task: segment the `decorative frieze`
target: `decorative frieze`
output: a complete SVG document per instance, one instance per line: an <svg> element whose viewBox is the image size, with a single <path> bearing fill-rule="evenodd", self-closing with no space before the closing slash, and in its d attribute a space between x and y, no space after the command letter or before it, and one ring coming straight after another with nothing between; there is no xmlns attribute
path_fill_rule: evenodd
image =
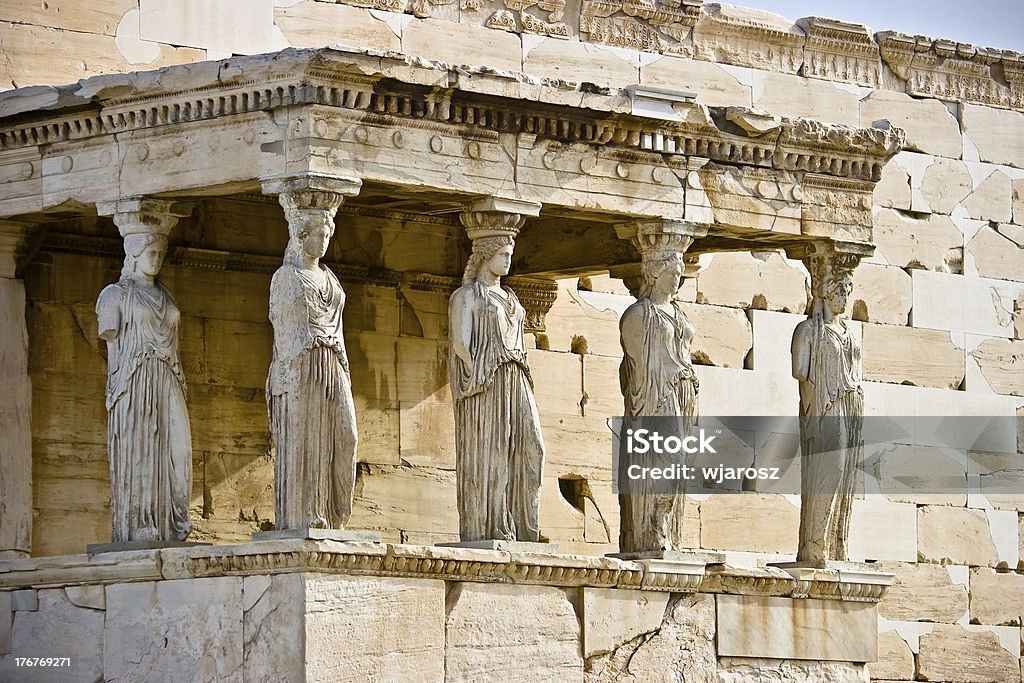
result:
<svg viewBox="0 0 1024 683"><path fill-rule="evenodd" d="M558 285L556 280L542 278L510 277L505 281L509 288L513 290L526 310L527 314L524 326L525 332L542 332L546 330L545 317L557 298Z"/></svg>
<svg viewBox="0 0 1024 683"><path fill-rule="evenodd" d="M797 23L806 33L803 67L800 74L805 76L872 87L878 87L881 83L881 65L878 45L873 40L871 33L866 26L818 17L801 18Z"/></svg>
<svg viewBox="0 0 1024 683"><path fill-rule="evenodd" d="M449 547L297 539L265 541L236 546L203 546L191 548L127 552L113 555L50 557L0 562L0 591L60 585L103 584L154 580L308 572L326 574L364 575L474 582L630 589L654 591L720 593L801 598L808 596L831 600L878 602L893 578L883 572L806 571L797 578L775 568L746 569L717 564L677 571L656 562L623 560L610 557L528 553Z"/></svg>
<svg viewBox="0 0 1024 683"><path fill-rule="evenodd" d="M693 31L693 54L698 59L786 73L797 73L803 65L805 35L802 29L779 16L765 11L725 5L708 5L704 10Z"/></svg>
<svg viewBox="0 0 1024 683"><path fill-rule="evenodd" d="M585 41L651 52L666 52L690 55L690 34L701 13L702 0L583 0L580 12L579 32Z"/></svg>
<svg viewBox="0 0 1024 683"><path fill-rule="evenodd" d="M882 58L897 77L907 82L907 92L912 95L937 98L942 100L978 103L992 106L1018 109L1024 107L1024 55L1013 51L976 47L970 44L921 36L913 36L893 31L876 34Z"/></svg>

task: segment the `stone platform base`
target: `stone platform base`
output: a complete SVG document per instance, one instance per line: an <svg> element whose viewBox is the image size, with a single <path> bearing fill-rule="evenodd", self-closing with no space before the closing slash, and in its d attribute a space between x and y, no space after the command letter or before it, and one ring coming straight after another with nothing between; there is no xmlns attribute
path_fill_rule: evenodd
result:
<svg viewBox="0 0 1024 683"><path fill-rule="evenodd" d="M180 681L367 681L476 682L543 681L590 683L619 680L756 681L862 683L866 678L864 663L876 658L878 583L845 583L836 571L797 578L778 568L741 569L718 563L686 576L660 567L663 562L497 550L287 538L232 546L206 546L0 561L0 681L85 680ZM66 657L70 665L57 673L17 665L24 657Z"/></svg>

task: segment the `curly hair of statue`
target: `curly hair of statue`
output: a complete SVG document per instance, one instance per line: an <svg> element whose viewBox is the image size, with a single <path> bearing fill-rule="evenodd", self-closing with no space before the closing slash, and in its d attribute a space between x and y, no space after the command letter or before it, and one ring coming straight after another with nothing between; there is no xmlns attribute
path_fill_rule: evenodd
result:
<svg viewBox="0 0 1024 683"><path fill-rule="evenodd" d="M654 257L644 259L641 264L641 270L643 281L640 287L640 299L649 295L653 289L658 278L668 269L678 267L682 271L684 264L683 255L677 252L667 252Z"/></svg>
<svg viewBox="0 0 1024 683"><path fill-rule="evenodd" d="M833 253L808 256L803 261L811 276L812 294L811 314L818 313L826 297L841 287L849 291L852 287L852 280L853 272L859 263L860 259L857 255L852 254Z"/></svg>
<svg viewBox="0 0 1024 683"><path fill-rule="evenodd" d="M477 279L481 267L486 263L502 248L506 246L514 246L514 240L512 236L502 235L475 239L473 243L472 252L467 262L463 278L463 285L472 283Z"/></svg>

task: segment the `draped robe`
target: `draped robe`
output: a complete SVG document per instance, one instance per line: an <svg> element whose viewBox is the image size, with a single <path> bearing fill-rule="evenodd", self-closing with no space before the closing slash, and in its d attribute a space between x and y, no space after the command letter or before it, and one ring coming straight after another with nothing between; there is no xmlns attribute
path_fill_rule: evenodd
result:
<svg viewBox="0 0 1024 683"><path fill-rule="evenodd" d="M455 353L453 345L450 352L450 379L455 411L457 489L461 539L465 541L484 540L539 541L539 506L544 447L530 373L527 365L524 334L525 310L511 290L503 290L504 296L476 281L461 287L450 299L450 317L454 319L456 306L472 331L466 344L472 361L467 363Z"/></svg>
<svg viewBox="0 0 1024 683"><path fill-rule="evenodd" d="M111 489L112 537L113 542L140 541L183 541L191 531L188 512L192 473L192 450L189 419L186 407L186 385L179 358L178 333L180 313L172 294L158 281L153 288L143 287L133 278L124 277L116 283L108 286L101 292L96 308L100 331L108 344L108 378L106 390Z"/></svg>
<svg viewBox="0 0 1024 683"><path fill-rule="evenodd" d="M276 451L275 466L275 512L277 529L343 528L351 513L355 477L357 436L348 360L343 338L342 319L345 295L334 273L320 265L323 281L318 283L313 274L286 263L274 275L271 286L270 317L274 330L274 354L267 382L267 397L271 431Z"/></svg>

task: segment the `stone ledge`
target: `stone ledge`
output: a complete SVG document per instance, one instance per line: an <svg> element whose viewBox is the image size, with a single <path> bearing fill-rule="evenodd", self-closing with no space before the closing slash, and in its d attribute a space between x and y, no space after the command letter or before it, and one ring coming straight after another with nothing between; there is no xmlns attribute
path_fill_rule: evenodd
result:
<svg viewBox="0 0 1024 683"><path fill-rule="evenodd" d="M892 580L891 574L866 570L854 575L836 570L816 570L796 577L778 568L743 569L718 564L705 566L703 572L680 573L659 565L604 557L378 543L288 539L231 546L208 546L104 554L93 558L82 555L38 558L0 562L0 591L61 585L101 584L208 577L287 574L305 572L449 580L454 581L632 589L655 591L721 593L863 602L879 602Z"/></svg>

